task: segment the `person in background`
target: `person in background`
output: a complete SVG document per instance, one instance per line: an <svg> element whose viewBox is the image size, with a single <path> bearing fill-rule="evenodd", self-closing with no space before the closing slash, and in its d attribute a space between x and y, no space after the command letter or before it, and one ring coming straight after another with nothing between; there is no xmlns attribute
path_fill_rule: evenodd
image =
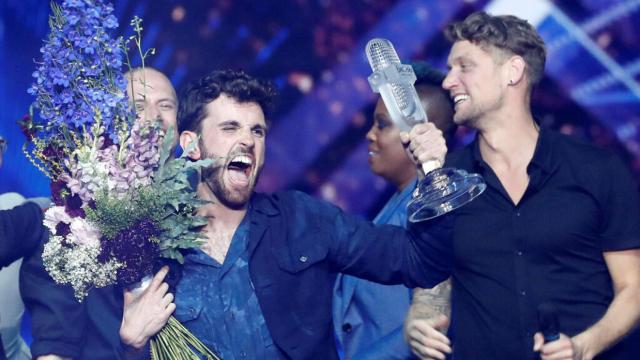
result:
<svg viewBox="0 0 640 360"><path fill-rule="evenodd" d="M447 27L445 34L453 44L448 59L449 71L443 83L455 104L454 122L478 130L475 142L448 157L445 165L481 174L487 183L487 190L471 203L455 211L453 229L453 270L452 274L453 342L438 330L445 322L416 321L416 325L407 325L407 336L414 351L425 359L442 359L453 351L454 359L536 359L550 360L637 359L639 348L637 334L629 335L640 322L640 201L636 184L620 159L594 146L539 127L532 115L530 103L532 88L542 79L546 57L545 44L535 28L516 16L492 16L480 11ZM540 332L539 309L556 308L559 339L546 342Z"/></svg>
<svg viewBox="0 0 640 360"><path fill-rule="evenodd" d="M403 359L414 358L403 337L403 323L411 301L412 290L402 285L383 285L347 275L339 274L335 284L333 303L333 318L336 342L345 359ZM380 176L395 186L396 191L372 222L378 224L391 224L405 227L407 223L407 206L417 182L417 168L400 140L400 130L392 121L383 101L379 97L373 115L373 125L365 136L369 143L369 162L372 172ZM453 105L448 95L440 86L445 76L425 63L413 63L417 79L415 86L429 120L443 133L449 148L454 141L453 137L457 127L453 121ZM415 289L428 292L431 289Z"/></svg>
<svg viewBox="0 0 640 360"><path fill-rule="evenodd" d="M29 201L17 193L5 193L0 196L0 330L0 359L17 360L24 360L31 359L31 355L27 346L20 334L24 306L19 291L19 271L23 256L27 256L36 249L41 237L45 232L42 225L42 211L37 203ZM7 148L7 142L0 135L0 168L2 167L4 155Z"/></svg>

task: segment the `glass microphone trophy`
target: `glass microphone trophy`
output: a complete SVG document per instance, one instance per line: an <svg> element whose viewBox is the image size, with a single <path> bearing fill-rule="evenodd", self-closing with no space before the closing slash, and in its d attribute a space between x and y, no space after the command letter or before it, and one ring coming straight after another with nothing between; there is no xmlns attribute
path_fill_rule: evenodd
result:
<svg viewBox="0 0 640 360"><path fill-rule="evenodd" d="M414 86L416 79L415 73L410 65L401 64L398 56L391 42L385 39L376 38L369 41L366 46L366 54L373 73L367 78L373 91L380 94L391 118L395 125L402 131L408 132L414 125L428 121L427 117ZM486 185L482 177L477 174L470 174L463 170L452 168L441 168L442 164L434 160L422 164L422 169L425 175L414 191L413 198L408 205L409 221L418 222L436 217L449 212L471 201L486 189Z"/></svg>

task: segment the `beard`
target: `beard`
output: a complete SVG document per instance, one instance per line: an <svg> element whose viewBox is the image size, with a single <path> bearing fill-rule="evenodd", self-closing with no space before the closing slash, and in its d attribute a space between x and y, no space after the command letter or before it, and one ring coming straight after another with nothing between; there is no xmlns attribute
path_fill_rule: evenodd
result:
<svg viewBox="0 0 640 360"><path fill-rule="evenodd" d="M478 116L478 112L474 111L476 109L467 109L467 111L465 112L455 112L454 115L453 120L456 125L461 126L466 126L470 127L475 128L474 126L476 121L476 117Z"/></svg>
<svg viewBox="0 0 640 360"><path fill-rule="evenodd" d="M487 101L483 103L476 103L472 101L470 104L466 104L465 108L455 111L453 119L455 124L467 126L477 130L482 123L482 119L487 117L488 114L491 114L504 105L504 99L502 95L495 97L495 99Z"/></svg>
<svg viewBox="0 0 640 360"><path fill-rule="evenodd" d="M483 114L484 110L484 104L479 104L475 102L475 99L468 99L463 102L459 107L454 107L454 112L453 119L455 124L459 125L472 126L475 120Z"/></svg>
<svg viewBox="0 0 640 360"><path fill-rule="evenodd" d="M240 189L229 188L224 181L224 175L227 165L227 160L220 164L216 164L216 160L221 158L213 153L208 152L206 148L201 143L201 148L205 159L212 159L215 163L202 170L200 181L207 185L218 201L227 207L236 210L245 208L250 199L256 185L260 171L256 175L254 180L250 182L248 186ZM229 157L234 156L233 152Z"/></svg>

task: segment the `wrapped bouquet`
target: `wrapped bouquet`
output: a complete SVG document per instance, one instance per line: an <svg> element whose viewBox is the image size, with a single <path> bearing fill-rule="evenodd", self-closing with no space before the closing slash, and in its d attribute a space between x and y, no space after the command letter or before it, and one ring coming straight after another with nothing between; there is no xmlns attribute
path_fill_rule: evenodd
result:
<svg viewBox="0 0 640 360"><path fill-rule="evenodd" d="M182 262L181 250L202 245L198 228L207 222L193 212L201 204L189 182L189 174L211 164L211 160L192 162L185 157L171 158L175 135L173 129L163 130L160 124L136 121L136 116L125 95L127 82L121 70L127 49L127 41L112 38L109 33L118 26L112 6L103 0L66 0L60 5L52 4L51 31L41 50L42 57L34 74L35 81L28 91L37 97L34 106L40 113L36 118L32 112L21 124L28 141L25 145L25 154L50 180L54 205L46 211L44 222L51 234L43 253L45 267L55 282L72 285L77 300L82 301L92 288L115 284L130 285L152 275L152 264L159 258L167 258ZM197 353L214 360L218 358L192 335L173 317L166 326L150 343L153 358L198 359ZM141 20L136 18L131 22L137 35L133 37L140 51Z"/></svg>

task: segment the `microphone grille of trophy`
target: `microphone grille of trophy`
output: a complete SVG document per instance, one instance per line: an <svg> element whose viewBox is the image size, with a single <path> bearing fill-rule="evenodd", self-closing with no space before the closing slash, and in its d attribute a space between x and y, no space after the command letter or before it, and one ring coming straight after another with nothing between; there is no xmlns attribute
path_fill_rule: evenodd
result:
<svg viewBox="0 0 640 360"><path fill-rule="evenodd" d="M366 52L370 66L371 65L373 72L383 69L385 67L400 64L400 60L395 49L389 40L377 38L370 40L366 46Z"/></svg>
<svg viewBox="0 0 640 360"><path fill-rule="evenodd" d="M396 67L401 64L399 57L392 43L388 39L374 38L367 43L366 48L366 53L368 60L373 72L384 69L390 66ZM395 101L403 115L406 116L414 112L415 105L413 95L414 90L412 85L398 82L389 83Z"/></svg>

